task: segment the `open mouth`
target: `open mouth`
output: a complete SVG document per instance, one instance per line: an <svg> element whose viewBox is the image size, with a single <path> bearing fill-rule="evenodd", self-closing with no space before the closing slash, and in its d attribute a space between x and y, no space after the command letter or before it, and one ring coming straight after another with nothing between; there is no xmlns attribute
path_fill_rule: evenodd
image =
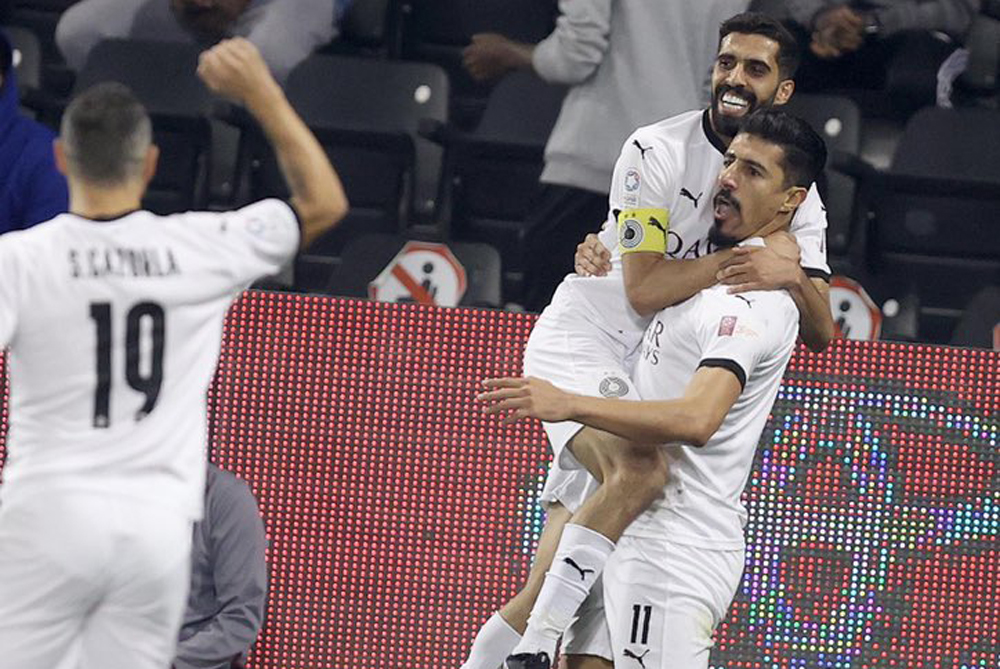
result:
<svg viewBox="0 0 1000 669"><path fill-rule="evenodd" d="M720 96L718 104L719 111L725 114L733 116L741 116L749 112L752 106L752 97L730 90Z"/></svg>
<svg viewBox="0 0 1000 669"><path fill-rule="evenodd" d="M722 193L718 193L713 200L713 205L714 209L713 213L716 220L723 220L728 218L734 214L738 214L740 210L739 204Z"/></svg>

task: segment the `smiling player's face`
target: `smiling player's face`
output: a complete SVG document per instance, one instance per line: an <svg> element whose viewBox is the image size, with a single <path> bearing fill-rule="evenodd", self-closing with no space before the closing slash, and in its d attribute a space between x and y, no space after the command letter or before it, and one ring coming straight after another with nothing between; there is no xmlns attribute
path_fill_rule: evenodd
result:
<svg viewBox="0 0 1000 669"><path fill-rule="evenodd" d="M710 112L713 128L721 135L731 138L735 135L743 118L757 109L786 103L795 86L790 80L781 80L778 64L779 44L770 38L755 34L731 33L722 40L713 70L712 79L713 98Z"/></svg>

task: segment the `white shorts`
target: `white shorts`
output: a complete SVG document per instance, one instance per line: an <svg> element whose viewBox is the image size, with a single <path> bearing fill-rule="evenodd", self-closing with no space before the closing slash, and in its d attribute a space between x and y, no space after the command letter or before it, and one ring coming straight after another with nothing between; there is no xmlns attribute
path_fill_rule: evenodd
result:
<svg viewBox="0 0 1000 669"><path fill-rule="evenodd" d="M168 669L173 659L189 586L192 522L171 509L88 493L52 492L19 499L0 508L0 669Z"/></svg>
<svg viewBox="0 0 1000 669"><path fill-rule="evenodd" d="M585 310L580 307L574 297L575 289L564 283L558 287L551 303L538 318L527 343L524 355L524 374L546 380L565 391L588 396L629 399L640 399L629 376L628 356L633 352L622 343L595 325ZM554 460L564 469L581 469L580 465L565 446L583 426L578 422L565 421L556 423L542 422L552 447Z"/></svg>
<svg viewBox="0 0 1000 669"><path fill-rule="evenodd" d="M713 630L723 619L740 583L744 564L744 550L724 550L706 549L664 541L625 536L620 539L603 572L604 599L615 665L627 668L660 669L708 669Z"/></svg>

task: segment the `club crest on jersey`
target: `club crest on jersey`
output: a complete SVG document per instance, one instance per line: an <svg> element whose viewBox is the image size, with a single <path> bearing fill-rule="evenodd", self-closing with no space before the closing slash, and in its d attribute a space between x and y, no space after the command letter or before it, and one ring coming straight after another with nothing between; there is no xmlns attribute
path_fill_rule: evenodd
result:
<svg viewBox="0 0 1000 669"><path fill-rule="evenodd" d="M736 316L725 316L721 319L718 332L718 336L732 336L736 330L737 320L738 320Z"/></svg>
<svg viewBox="0 0 1000 669"><path fill-rule="evenodd" d="M619 241L622 247L628 249L634 248L640 245L644 238L644 232L643 227L639 221L635 219L629 219L624 222Z"/></svg>
<svg viewBox="0 0 1000 669"><path fill-rule="evenodd" d="M637 192L641 184L641 177L638 171L634 169L630 169L626 173L624 181L624 188L626 192L632 193Z"/></svg>
<svg viewBox="0 0 1000 669"><path fill-rule="evenodd" d="M606 398L619 398L628 394L629 390L628 384L622 379L618 377L610 376L603 378L599 386L599 391L602 396Z"/></svg>

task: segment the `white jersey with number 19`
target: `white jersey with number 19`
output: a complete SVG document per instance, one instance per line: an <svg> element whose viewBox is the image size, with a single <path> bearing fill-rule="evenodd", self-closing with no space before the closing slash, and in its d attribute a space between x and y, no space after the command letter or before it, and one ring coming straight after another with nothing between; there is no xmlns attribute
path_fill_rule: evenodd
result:
<svg viewBox="0 0 1000 669"><path fill-rule="evenodd" d="M194 212L162 217L141 210L113 220L95 221L67 213L34 228L0 237L0 345L9 346L10 400L8 452L0 495L1 502L57 490L92 492L166 505L192 519L200 518L203 504L207 431L206 393L220 353L223 320L234 298L258 278L276 273L293 255L300 241L296 214L285 202L269 199L229 213Z"/></svg>

